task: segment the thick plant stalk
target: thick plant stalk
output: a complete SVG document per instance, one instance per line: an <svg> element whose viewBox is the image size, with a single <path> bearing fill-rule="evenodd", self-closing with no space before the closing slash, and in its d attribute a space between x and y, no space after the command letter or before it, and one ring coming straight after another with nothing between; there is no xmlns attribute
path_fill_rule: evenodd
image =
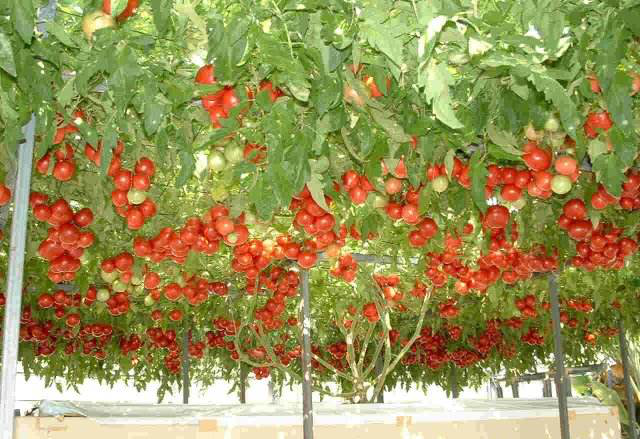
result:
<svg viewBox="0 0 640 439"><path fill-rule="evenodd" d="M338 370L332 365L322 358L316 354L312 352L311 355L314 360L318 361L321 365L325 367L339 376L350 381L353 379L347 374ZM302 335L298 329L296 336L299 344L303 343L301 339Z"/></svg>
<svg viewBox="0 0 640 439"><path fill-rule="evenodd" d="M429 301L430 294L427 294L423 300L422 306L421 306L419 319L412 337L409 341L398 354L393 362L389 363L388 358L390 358L390 343L387 331L385 343L387 349L385 351L385 360L383 365L382 372L379 377L377 385L376 385L372 399L375 400L384 387L384 384L389 373L396 367L398 363L406 354L420 336L424 320L427 305ZM375 358L373 364L375 364Z"/></svg>

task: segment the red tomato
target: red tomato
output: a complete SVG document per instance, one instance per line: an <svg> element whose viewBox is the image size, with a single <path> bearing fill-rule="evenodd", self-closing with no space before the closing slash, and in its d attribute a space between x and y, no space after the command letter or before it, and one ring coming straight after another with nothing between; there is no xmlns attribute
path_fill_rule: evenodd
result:
<svg viewBox="0 0 640 439"><path fill-rule="evenodd" d="M508 209L505 206L495 205L488 208L483 221L483 224L487 227L494 230L499 230L503 229L507 226L510 216Z"/></svg>
<svg viewBox="0 0 640 439"><path fill-rule="evenodd" d="M195 82L201 84L209 85L217 83L214 75L215 71L215 67L211 64L207 64L200 68L197 72Z"/></svg>

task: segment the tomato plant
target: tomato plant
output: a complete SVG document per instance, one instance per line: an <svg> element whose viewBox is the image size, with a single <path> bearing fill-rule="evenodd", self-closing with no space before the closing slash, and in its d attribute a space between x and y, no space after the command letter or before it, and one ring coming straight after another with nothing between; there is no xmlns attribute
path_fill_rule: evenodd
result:
<svg viewBox="0 0 640 439"><path fill-rule="evenodd" d="M139 387L160 379L163 391L179 379L182 349L189 350L193 378L207 385L216 377L238 380L242 363L259 379L270 377L280 384L301 379L300 272L310 271L314 387L336 381L344 398L361 401L397 383L437 383L447 386L454 369L461 384L479 384L488 371L522 372L552 357L546 273L557 273L567 352L576 366L614 346L615 320L621 316L630 332L638 333L637 285L640 194L638 163L639 36L633 18L640 13L637 4L624 9L607 1L579 5L552 0L537 8L517 1L506 10L495 2L469 7L463 2L313 2L294 8L284 1L248 2L212 0L190 3L59 0L55 23L47 36L34 32L36 12L31 2L9 0L0 29L0 234L11 220L11 183L23 126L33 112L37 117L20 351L25 373L66 378L70 386L92 376L112 382L127 373ZM9 240L0 238L0 271L6 271ZM358 253L381 258L361 262Z"/></svg>

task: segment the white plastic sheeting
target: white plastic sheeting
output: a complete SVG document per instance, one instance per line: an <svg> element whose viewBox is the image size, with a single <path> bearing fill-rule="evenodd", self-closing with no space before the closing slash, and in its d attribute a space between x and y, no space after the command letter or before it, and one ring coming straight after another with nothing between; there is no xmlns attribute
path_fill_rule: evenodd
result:
<svg viewBox="0 0 640 439"><path fill-rule="evenodd" d="M221 426L302 425L302 408L300 404L237 405L143 405L139 404L57 401L46 401L40 403L39 416L82 416L91 418L102 424L195 424L204 419L215 419ZM502 419L546 418L558 416L558 406L556 398L539 399L467 400L450 400L438 403L386 404L314 404L314 424L319 425L358 425L372 423L392 424L397 422L398 417L411 417L414 422L445 422ZM576 414L606 414L611 410L592 398L569 398L569 409Z"/></svg>

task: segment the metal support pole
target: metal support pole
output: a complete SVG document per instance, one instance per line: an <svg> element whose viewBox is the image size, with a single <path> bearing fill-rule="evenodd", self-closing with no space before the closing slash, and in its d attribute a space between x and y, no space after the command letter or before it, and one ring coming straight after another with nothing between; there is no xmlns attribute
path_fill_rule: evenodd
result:
<svg viewBox="0 0 640 439"><path fill-rule="evenodd" d="M383 365L384 367L382 356L384 354L380 353L382 354L376 359L375 370L376 376L381 376L383 371ZM377 401L375 402L380 404L384 403L384 392L382 389L377 396L376 400Z"/></svg>
<svg viewBox="0 0 640 439"><path fill-rule="evenodd" d="M554 377L556 385L556 390L559 408L560 427L562 439L570 439L570 434L567 397L566 384L566 377L564 363L564 353L561 329L559 302L558 291L556 277L555 273L550 273L548 278L553 326L554 346L554 356L555 370Z"/></svg>
<svg viewBox="0 0 640 439"><path fill-rule="evenodd" d="M190 386L190 368L189 345L188 330L189 329L185 328L183 336L182 357L182 370L183 392L183 404L189 404Z"/></svg>
<svg viewBox="0 0 640 439"><path fill-rule="evenodd" d="M26 250L28 202L29 198L36 122L34 114L31 119L22 131L25 139L20 145L18 151L18 165L13 204L13 216L11 224L11 234L7 280L7 294L4 314L2 370L0 382L0 439L12 439L14 431L14 410L16 391L16 381L22 296L25 254Z"/></svg>
<svg viewBox="0 0 640 439"><path fill-rule="evenodd" d="M302 359L303 383L303 435L304 439L313 439L313 418L312 395L312 386L311 345L311 329L310 306L309 279L309 272L305 270L301 274L302 301L303 327L303 354Z"/></svg>
<svg viewBox="0 0 640 439"><path fill-rule="evenodd" d="M627 409L629 416L629 431L631 439L638 439L638 433L636 421L636 411L635 396L630 374L631 372L628 347L622 320L620 318L619 325L619 337L621 356L623 368L625 390L627 402Z"/></svg>
<svg viewBox="0 0 640 439"><path fill-rule="evenodd" d="M512 394L513 398L519 398L519 386L518 382L515 382L511 384Z"/></svg>
<svg viewBox="0 0 640 439"><path fill-rule="evenodd" d="M553 396L552 387L550 378L547 378L543 380L543 398L552 398Z"/></svg>
<svg viewBox="0 0 640 439"><path fill-rule="evenodd" d="M460 394L458 383L457 371L454 365L451 370L450 376L451 382L451 386L452 398L455 399L459 398L459 392Z"/></svg>
<svg viewBox="0 0 640 439"><path fill-rule="evenodd" d="M248 375L246 365L243 364L245 363L241 363L240 366L240 376L239 391L239 395L240 403L242 404L246 404L246 387L247 377Z"/></svg>

